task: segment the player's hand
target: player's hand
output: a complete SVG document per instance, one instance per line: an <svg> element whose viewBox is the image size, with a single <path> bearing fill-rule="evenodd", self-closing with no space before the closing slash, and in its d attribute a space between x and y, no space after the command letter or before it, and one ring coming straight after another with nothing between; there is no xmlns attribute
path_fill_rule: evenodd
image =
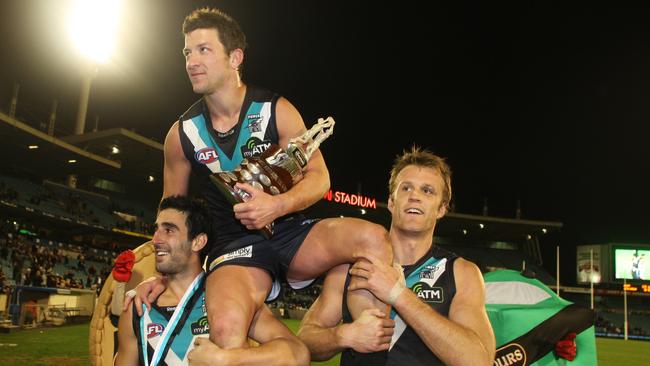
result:
<svg viewBox="0 0 650 366"><path fill-rule="evenodd" d="M388 350L389 348L395 325L394 321L386 318L386 315L377 309L371 308L363 311L360 317L352 323L341 325L338 332L339 336L343 338L342 344L358 352L365 353Z"/></svg>
<svg viewBox="0 0 650 366"><path fill-rule="evenodd" d="M365 289L369 291L380 300L386 304L394 301L397 299L391 299L391 290L396 286L403 286L403 274L399 269L391 265L384 264L377 258L371 255L366 255L364 259L360 259L350 268L349 272L352 276L348 290Z"/></svg>
<svg viewBox="0 0 650 366"><path fill-rule="evenodd" d="M203 337L197 337L194 342L194 347L188 354L189 366L201 366L224 365L228 365L229 363L226 358L227 354L227 351L222 349L207 338Z"/></svg>
<svg viewBox="0 0 650 366"><path fill-rule="evenodd" d="M573 332L568 334L556 343L555 350L556 354L560 357L569 360L567 361L572 361L575 359L577 351L577 346L575 340L577 334Z"/></svg>
<svg viewBox="0 0 650 366"><path fill-rule="evenodd" d="M128 292L125 294L123 310L124 312L131 306L131 301L135 301L136 309L139 316L143 316L142 306L143 302L146 305L148 310L151 310L151 305L158 297L161 294L166 290L166 278L150 277L150 278L138 284L135 289L135 296L129 296Z"/></svg>
<svg viewBox="0 0 650 366"><path fill-rule="evenodd" d="M237 219L250 230L256 230L261 229L267 225L272 223L276 218L282 216L282 202L277 196L273 196L261 190L259 190L246 183L237 183L235 186L236 189L241 189L249 193L250 197L245 202L234 205L234 212Z"/></svg>

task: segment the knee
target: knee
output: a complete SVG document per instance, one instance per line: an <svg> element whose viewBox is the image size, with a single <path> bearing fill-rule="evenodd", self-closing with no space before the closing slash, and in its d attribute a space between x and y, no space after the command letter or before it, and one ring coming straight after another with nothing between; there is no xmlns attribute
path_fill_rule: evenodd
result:
<svg viewBox="0 0 650 366"><path fill-rule="evenodd" d="M359 240L361 244L360 249L364 252L357 256L359 257L363 256L363 253L369 253L381 259L388 261L392 260L392 248L391 248L388 236L388 231L383 226L368 222L362 229L358 231L360 236Z"/></svg>
<svg viewBox="0 0 650 366"><path fill-rule="evenodd" d="M208 315L208 320L210 327L210 334L217 339L214 340L218 343L221 343L234 336L238 337L242 334L247 334L248 327L253 316L248 314L243 309L227 305L220 301L220 307L209 306L207 311Z"/></svg>

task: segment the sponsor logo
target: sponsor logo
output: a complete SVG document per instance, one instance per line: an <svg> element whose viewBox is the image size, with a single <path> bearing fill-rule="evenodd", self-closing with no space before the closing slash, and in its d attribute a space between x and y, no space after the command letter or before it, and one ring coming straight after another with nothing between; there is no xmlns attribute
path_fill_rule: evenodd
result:
<svg viewBox="0 0 650 366"><path fill-rule="evenodd" d="M227 261L238 258L247 257L249 258L252 257L252 245L249 246L235 250L235 251L222 255L212 261L209 267L209 271L213 270L219 263Z"/></svg>
<svg viewBox="0 0 650 366"><path fill-rule="evenodd" d="M511 343L500 348L496 350L496 354L493 366L524 366L528 365L527 360L525 349L519 344L515 343Z"/></svg>
<svg viewBox="0 0 650 366"><path fill-rule="evenodd" d="M207 147L200 150L195 153L195 160L200 163L204 164L208 164L213 162L217 160L218 156L214 148L208 147Z"/></svg>
<svg viewBox="0 0 650 366"><path fill-rule="evenodd" d="M441 268L437 265L429 265L424 268L424 270L420 272L419 278L422 279L434 279L436 274L436 272Z"/></svg>
<svg viewBox="0 0 650 366"><path fill-rule="evenodd" d="M161 335L164 330L164 326L160 324L156 323L152 323L147 325L146 334L147 338L151 338L156 337Z"/></svg>
<svg viewBox="0 0 650 366"><path fill-rule="evenodd" d="M247 127L251 133L260 132L261 132L261 128L262 118L260 114L251 114L246 117L248 121L248 123Z"/></svg>
<svg viewBox="0 0 650 366"><path fill-rule="evenodd" d="M271 140L265 140L263 141L256 137L250 137L247 141L245 145L241 147L242 155L245 158L253 157L254 156L258 156L271 146Z"/></svg>
<svg viewBox="0 0 650 366"><path fill-rule="evenodd" d="M419 298L426 302L431 303L442 303L444 300L444 295L442 287L430 287L427 283L423 282L417 282L411 289Z"/></svg>
<svg viewBox="0 0 650 366"><path fill-rule="evenodd" d="M197 335L210 333L209 332L209 327L208 320L206 316L203 316L197 320L197 322L191 324L191 331L193 335Z"/></svg>

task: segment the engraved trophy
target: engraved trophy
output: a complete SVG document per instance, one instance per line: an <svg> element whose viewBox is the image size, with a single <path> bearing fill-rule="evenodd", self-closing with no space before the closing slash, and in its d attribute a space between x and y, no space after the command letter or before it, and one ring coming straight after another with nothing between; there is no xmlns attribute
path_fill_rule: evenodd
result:
<svg viewBox="0 0 650 366"><path fill-rule="evenodd" d="M233 171L214 173L210 176L211 181L223 193L230 203L235 204L247 201L250 197L249 193L241 189L235 188L236 183L246 183L271 195L276 195L286 192L295 184L303 178L303 171L313 153L320 145L326 139L332 134L335 121L331 116L326 119L319 118L317 123L302 135L290 140L285 151L278 144L273 144L259 156L244 159ZM267 239L273 235L273 222L260 230Z"/></svg>

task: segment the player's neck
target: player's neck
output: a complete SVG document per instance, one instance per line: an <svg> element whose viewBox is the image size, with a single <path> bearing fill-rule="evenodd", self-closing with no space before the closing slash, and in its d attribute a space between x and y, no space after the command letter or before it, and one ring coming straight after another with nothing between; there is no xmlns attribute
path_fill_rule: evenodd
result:
<svg viewBox="0 0 650 366"><path fill-rule="evenodd" d="M428 252L433 244L433 230L425 232L412 232L406 231L393 227L392 226L389 235L393 249L394 261L402 265L408 265L413 264Z"/></svg>
<svg viewBox="0 0 650 366"><path fill-rule="evenodd" d="M174 305L178 303L184 294L190 286L196 277L202 270L199 266L176 274L167 275L167 288L165 292L165 300L169 302L174 302Z"/></svg>
<svg viewBox="0 0 650 366"><path fill-rule="evenodd" d="M243 105L247 87L244 83L240 82L229 85L208 95L204 96L213 127L219 132L223 132L227 131L236 125L238 121L240 112Z"/></svg>

